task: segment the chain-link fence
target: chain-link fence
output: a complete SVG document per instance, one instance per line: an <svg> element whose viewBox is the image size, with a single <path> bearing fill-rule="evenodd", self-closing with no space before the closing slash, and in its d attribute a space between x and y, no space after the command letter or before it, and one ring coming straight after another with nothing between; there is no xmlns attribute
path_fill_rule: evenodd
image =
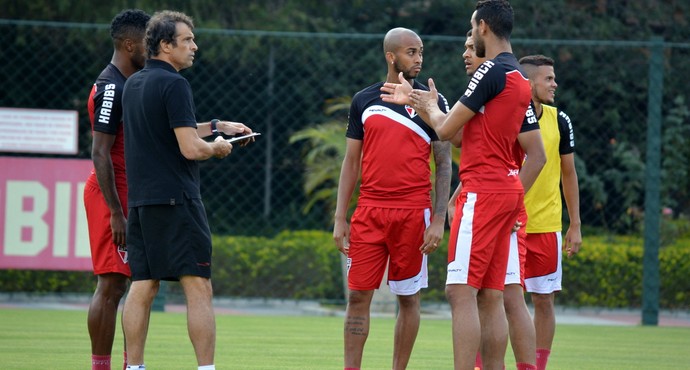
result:
<svg viewBox="0 0 690 370"><path fill-rule="evenodd" d="M290 136L301 129L328 121L341 120L344 134L346 109L329 116L325 111L328 99L351 96L361 89L385 78L386 69L382 49L382 35L290 33L195 29L199 49L194 66L181 73L192 83L199 122L219 118L244 122L263 135L249 147L235 149L231 156L222 160L213 159L202 163L202 192L213 231L220 234L269 235L284 229L330 229L332 209L319 201L305 213L304 208L309 200L303 189L305 176L304 153L309 149L307 141L289 142ZM645 160L651 41L614 42L513 39L514 52L518 57L534 53L544 54L555 58L558 87L557 105L569 114L575 126L577 163L581 190L581 213L584 226L629 233L640 233L645 189ZM79 110L80 114L79 158L89 158L91 135L86 109L86 100L93 82L113 54L107 25L78 24L0 20L1 61L0 78L0 107L11 107ZM663 97L662 109L664 132L661 138L663 151L662 184L663 206L675 214L690 207L688 175L688 103L684 100L688 90L682 76L689 75L690 45L666 43L662 45L664 60L663 74L663 91L651 90ZM422 36L425 48L425 58L421 81L433 76L437 86L452 104L464 91L467 80L461 58L465 37ZM336 183L326 182L322 185L336 187Z"/></svg>

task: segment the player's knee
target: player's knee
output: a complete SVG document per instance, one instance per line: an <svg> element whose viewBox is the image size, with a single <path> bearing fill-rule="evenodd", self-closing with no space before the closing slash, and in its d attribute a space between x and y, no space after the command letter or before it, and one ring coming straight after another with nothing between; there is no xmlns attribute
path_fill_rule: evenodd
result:
<svg viewBox="0 0 690 370"><path fill-rule="evenodd" d="M511 311L524 305L524 295L523 290L521 286L517 284L505 285L503 298L506 311Z"/></svg>
<svg viewBox="0 0 690 370"><path fill-rule="evenodd" d="M203 277L187 275L181 277L180 280L185 296L190 297L195 297L195 299L211 299L213 295L213 291L212 287L211 280Z"/></svg>
<svg viewBox="0 0 690 370"><path fill-rule="evenodd" d="M468 285L458 284L447 284L445 290L446 297L448 301L451 305L456 304L462 303L469 298L474 298L476 303L476 289L474 294L472 290Z"/></svg>
<svg viewBox="0 0 690 370"><path fill-rule="evenodd" d="M116 274L108 274L99 276L97 287L97 294L101 294L103 296L113 300L119 301L124 295L126 291L127 285L127 279L124 275Z"/></svg>
<svg viewBox="0 0 690 370"><path fill-rule="evenodd" d="M415 295L403 296L398 296L398 300L400 308L403 309L419 309L420 305L420 301L419 294L413 294Z"/></svg>
<svg viewBox="0 0 690 370"><path fill-rule="evenodd" d="M544 309L549 308L554 305L553 304L554 302L553 295L549 294L543 294L533 293L531 296L533 305L534 305L536 309Z"/></svg>
<svg viewBox="0 0 690 370"><path fill-rule="evenodd" d="M348 297L348 303L350 306L359 305L370 305L373 294L373 291L350 290Z"/></svg>

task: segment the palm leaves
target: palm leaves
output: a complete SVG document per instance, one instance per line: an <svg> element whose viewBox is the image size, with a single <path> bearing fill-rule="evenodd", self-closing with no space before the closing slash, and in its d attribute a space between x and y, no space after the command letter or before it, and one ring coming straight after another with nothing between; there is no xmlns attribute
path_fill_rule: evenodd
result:
<svg viewBox="0 0 690 370"><path fill-rule="evenodd" d="M303 158L305 169L303 190L308 197L308 201L303 209L304 213L308 212L317 204L322 204L328 214L332 215L335 210L340 169L346 152L346 140L345 135L347 124L347 115L351 101L351 97L342 97L327 100L324 112L333 118L329 120L298 131L291 135L289 141L292 144L303 141L307 141ZM354 193L352 199L356 201L357 197Z"/></svg>

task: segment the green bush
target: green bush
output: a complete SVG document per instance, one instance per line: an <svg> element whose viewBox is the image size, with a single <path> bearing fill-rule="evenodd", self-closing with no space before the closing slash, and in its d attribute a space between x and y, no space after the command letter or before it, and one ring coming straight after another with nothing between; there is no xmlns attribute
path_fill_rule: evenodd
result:
<svg viewBox="0 0 690 370"><path fill-rule="evenodd" d="M342 272L340 254L335 246L330 233L315 231L283 231L273 238L257 237L236 237L232 236L214 237L213 276L214 294L218 296L306 299L342 299L343 293Z"/></svg>
<svg viewBox="0 0 690 370"><path fill-rule="evenodd" d="M595 236L584 239L581 251L573 258L563 260L563 290L557 297L558 304L569 306L594 306L614 308L621 307L642 307L643 242L640 238ZM680 239L673 244L660 249L659 254L660 293L659 303L662 308L675 309L690 307L690 280L686 279L690 271L690 239Z"/></svg>
<svg viewBox="0 0 690 370"><path fill-rule="evenodd" d="M214 236L213 275L214 292L216 296L226 297L343 300L343 280L340 254L334 245L330 231L284 231L273 237ZM639 237L615 236L585 236L582 249L575 257L563 259L564 283L557 299L558 305L634 308L641 307L642 301L643 242ZM89 272L14 270L0 271L0 292L64 293L92 293L97 279ZM667 309L690 309L690 239L684 238L660 249L659 255L660 277L659 307ZM429 256L429 288L422 292L424 302L444 301L448 236L446 231L446 239L437 251ZM169 284L169 293L174 296L182 294L178 284Z"/></svg>
<svg viewBox="0 0 690 370"><path fill-rule="evenodd" d="M96 279L92 272L56 271L30 270L0 270L0 292L21 292L44 293L91 293L95 290L96 284Z"/></svg>

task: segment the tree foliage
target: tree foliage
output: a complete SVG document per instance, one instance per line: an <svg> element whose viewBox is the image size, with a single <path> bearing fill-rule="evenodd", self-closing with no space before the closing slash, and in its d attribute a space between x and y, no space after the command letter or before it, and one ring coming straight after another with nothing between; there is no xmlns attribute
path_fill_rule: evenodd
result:
<svg viewBox="0 0 690 370"><path fill-rule="evenodd" d="M200 49L197 67L184 72L195 89L213 98L196 99L198 112L223 115L232 106L231 116L250 122L268 122L276 129L275 142L286 142L296 131L313 137L281 148L279 161L274 168L283 172L270 180L287 193L306 184L304 189L321 199L332 196L322 185L333 183L334 166L316 170L316 156L306 163L301 158L308 141L326 133L310 126L334 120L320 108L325 100L351 95L385 75L379 38L391 27L406 26L421 34L425 43L424 78L434 76L438 87L452 103L459 97L466 82L461 63L462 42L450 48L442 36L463 36L468 28L475 1L439 0L426 1L354 0L333 0L327 2L308 0L209 1L154 0L91 2L60 0L0 1L3 19L96 23L105 28L115 14L124 8L137 7L150 13L163 9L176 9L194 17ZM570 115L576 127L576 155L582 193L582 208L598 212L584 222L627 231L635 230L643 203L646 111L650 52L647 43L653 35L681 46L664 48L664 69L663 206L672 207L675 215L689 207L690 152L686 141L690 119L685 76L690 75L689 18L690 2L678 0L554 0L547 2L512 0L515 17L513 50L519 56L536 53L552 56L556 61L556 73L559 86L556 104ZM74 53L93 55L109 49L109 39L77 28L68 30L35 29L23 34L12 28L5 32L3 60L13 67L0 70L0 81L7 81L0 90L0 105L80 110L80 116L85 117L83 86L89 86L107 58L85 67L74 60ZM256 30L311 33L328 32L328 36L312 39L302 34L300 38L248 37L238 42L222 32L229 30ZM293 219L292 210L307 208L314 219L322 220L328 212L317 199L291 195L284 219ZM253 207L262 201L258 197L244 196L234 205L239 209ZM79 147L83 157L88 156L88 135L83 133ZM271 153L254 151L252 155L261 161ZM208 76L218 76L219 82L210 86ZM19 98L30 93L31 106ZM257 108L258 101L278 109ZM238 169L245 172L258 173L255 167ZM219 211L214 217L226 219L229 215ZM62 89L47 89L45 85L61 85ZM314 86L316 78L330 83ZM38 87L40 93L33 93L26 86ZM294 181L306 173L305 183ZM245 154L239 151L236 158L243 159Z"/></svg>
<svg viewBox="0 0 690 370"><path fill-rule="evenodd" d="M0 7L3 11L2 18L95 23L107 23L120 10L134 7L150 12L165 9L180 10L195 18L198 27L253 30L324 32L380 33L396 26L409 27L424 35L463 35L469 26L469 19L475 5L475 1L439 0L430 1L410 0L403 1L381 0L332 0L327 2L311 0L258 0L252 1L230 0L225 1L203 0L188 1L178 0L120 0L105 2L87 2L71 0L36 0L28 1L0 0ZM519 38L562 39L600 39L633 40L647 39L651 34L659 34L669 41L684 42L690 39L689 19L690 3L680 0L599 0L552 0L547 3L527 0L514 0L510 1L515 11L515 28L512 36Z"/></svg>

